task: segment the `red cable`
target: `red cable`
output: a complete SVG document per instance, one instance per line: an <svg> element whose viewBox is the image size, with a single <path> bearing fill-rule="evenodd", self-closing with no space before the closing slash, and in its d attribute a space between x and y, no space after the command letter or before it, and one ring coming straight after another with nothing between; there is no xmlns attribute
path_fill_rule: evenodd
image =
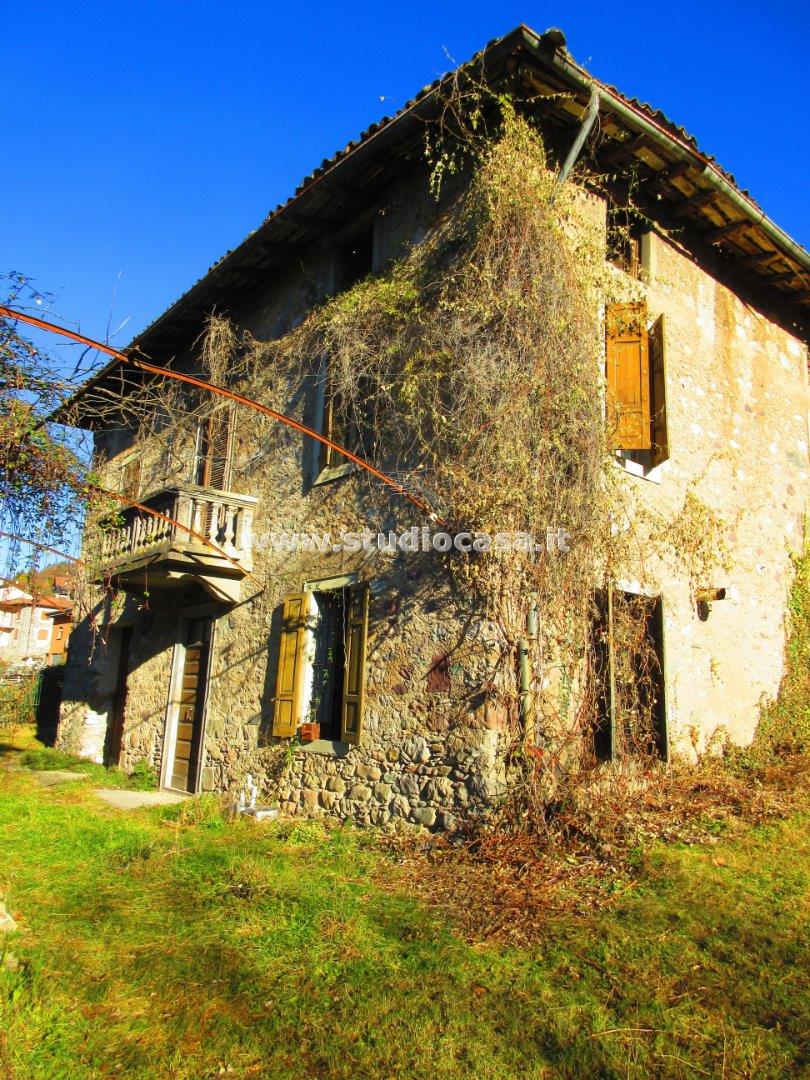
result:
<svg viewBox="0 0 810 1080"><path fill-rule="evenodd" d="M0 315L19 320L45 330L59 334L79 343L92 347L115 358L153 374L183 382L221 396L262 413L324 444L367 471L427 514L433 521L446 526L447 522L440 518L426 501L408 491L405 487L351 451L304 424L254 400L197 378L147 363L94 340L41 319L0 306Z"/></svg>

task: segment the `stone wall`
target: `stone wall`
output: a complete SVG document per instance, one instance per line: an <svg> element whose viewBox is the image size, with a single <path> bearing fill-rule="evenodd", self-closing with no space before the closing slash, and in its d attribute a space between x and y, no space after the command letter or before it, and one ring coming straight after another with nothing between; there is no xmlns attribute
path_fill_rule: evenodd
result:
<svg viewBox="0 0 810 1080"><path fill-rule="evenodd" d="M649 258L641 287L651 318L666 315L666 361L669 458L645 477L627 475L634 499L671 521L679 515L690 492L724 521L730 556L728 566L716 568L702 586L726 588L726 599L713 604L706 620L701 620L683 568L652 558L646 567L664 601L666 671L670 741L676 752L701 752L716 735L746 745L754 736L761 698L777 693L782 671L787 597L792 578L791 554L801 549L808 491L808 430L807 353L803 344L743 302L661 236L652 233L648 243Z"/></svg>

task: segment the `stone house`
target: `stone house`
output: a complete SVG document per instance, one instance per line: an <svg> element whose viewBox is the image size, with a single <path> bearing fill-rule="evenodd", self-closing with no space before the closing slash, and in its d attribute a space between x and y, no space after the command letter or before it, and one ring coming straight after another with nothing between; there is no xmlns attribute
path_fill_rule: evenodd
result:
<svg viewBox="0 0 810 1080"><path fill-rule="evenodd" d="M194 792L236 790L249 774L287 810L383 824L397 818L436 828L451 827L459 814L486 810L506 783L504 719L488 710L476 653L466 651L452 592L425 582L433 550L392 559L323 544L283 551L255 541L270 534L337 535L372 521L352 467L309 437L281 429L271 454L254 444L255 415L218 400L159 453L125 416L97 406L134 394L138 377L115 360L87 385L62 415L94 431L97 459L110 484L166 517L127 510L103 538L104 582L74 633L65 679L58 744L99 760L153 764L164 787ZM718 734L744 744L754 736L761 698L776 693L781 676L792 553L802 546L808 475L807 325L810 300L810 259L686 133L660 113L598 82L570 58L559 30L539 35L522 26L486 48L473 63L492 86L507 78L528 89L556 169L567 169L581 149L618 190L632 185L645 219L618 233L612 226L618 202L583 182L581 212L600 230L610 272L629 299L605 309L605 382L619 413L615 466L639 503L674 516L693 490L735 522L728 568L698 585L662 570L652 589L629 574L615 588L637 600L660 665L654 713L659 754L702 752ZM395 261L429 229L441 209L426 190L422 139L453 78L448 75L323 164L284 204L143 332L133 345L155 363L199 373L198 341L211 312L224 313L260 341L281 337L321 301ZM291 374L282 394L286 414L337 439L322 358L313 358L313 370ZM597 756L610 757L615 745L608 704L593 737ZM397 513L371 531L414 521ZM469 634L487 635L484 615Z"/></svg>

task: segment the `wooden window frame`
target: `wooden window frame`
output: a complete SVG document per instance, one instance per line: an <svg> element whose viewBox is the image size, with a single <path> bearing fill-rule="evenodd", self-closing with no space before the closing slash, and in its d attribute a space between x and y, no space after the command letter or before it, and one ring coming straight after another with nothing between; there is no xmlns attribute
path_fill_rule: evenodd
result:
<svg viewBox="0 0 810 1080"><path fill-rule="evenodd" d="M313 464L311 478L312 487L333 481L350 474L356 467L354 463L344 458L340 453L323 443L313 440ZM315 429L328 438L334 438L334 398L330 386L328 354L323 354L320 361L316 384L315 399Z"/></svg>
<svg viewBox="0 0 810 1080"><path fill-rule="evenodd" d="M601 713L600 721L594 725L594 738L599 726L603 726L604 751L596 756L602 760L616 762L622 757L616 720L615 649L613 634L613 619L614 601L617 594L644 600L651 605L652 614L657 626L657 650L661 695L657 729L655 733L657 755L659 760L669 763L671 750L670 743L669 704L667 688L666 605L663 594L647 594L619 582L608 584L600 598L604 619L602 650L603 671L597 679L601 684L601 690L597 697L597 708Z"/></svg>
<svg viewBox="0 0 810 1080"><path fill-rule="evenodd" d="M365 689L367 662L368 615L370 590L367 582L356 582L325 588L329 583L313 583L300 592L288 595L282 603L282 623L279 642L272 728L272 736L279 738L293 738L304 721L304 692L310 652L310 625L314 605L313 596L315 591L327 592L342 589L344 601L344 635L343 686L340 707L341 725L339 742L349 745L359 745L362 741L364 725Z"/></svg>

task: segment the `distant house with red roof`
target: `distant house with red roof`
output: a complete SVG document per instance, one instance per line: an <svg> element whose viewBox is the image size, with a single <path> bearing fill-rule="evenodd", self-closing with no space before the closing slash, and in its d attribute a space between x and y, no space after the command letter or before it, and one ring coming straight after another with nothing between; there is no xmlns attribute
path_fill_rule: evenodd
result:
<svg viewBox="0 0 810 1080"><path fill-rule="evenodd" d="M37 596L14 585L10 585L0 589L0 662L17 663L58 663L62 661L72 626L72 602L69 597L55 595Z"/></svg>

